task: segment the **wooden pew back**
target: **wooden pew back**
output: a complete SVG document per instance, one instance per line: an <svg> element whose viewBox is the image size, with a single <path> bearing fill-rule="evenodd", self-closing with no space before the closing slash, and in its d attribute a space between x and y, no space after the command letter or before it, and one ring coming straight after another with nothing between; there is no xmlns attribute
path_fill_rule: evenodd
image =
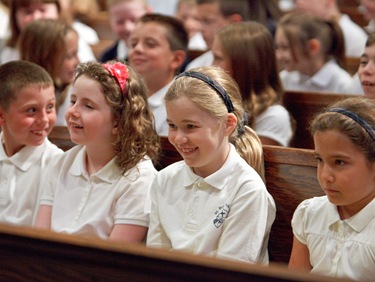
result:
<svg viewBox="0 0 375 282"><path fill-rule="evenodd" d="M48 139L57 146L63 150L66 151L76 145L76 144L71 141L69 131L67 127L65 126L54 126L54 127L48 136Z"/></svg>
<svg viewBox="0 0 375 282"><path fill-rule="evenodd" d="M291 220L294 212L298 204L304 200L316 196L320 196L324 194L316 178L317 172L316 161L313 150L294 148L288 148L276 146L267 146L263 146L265 163L265 171L266 187L275 200L277 210L275 222L272 227L268 246L270 261L281 263L288 263L291 251L293 237L291 225Z"/></svg>
<svg viewBox="0 0 375 282"><path fill-rule="evenodd" d="M300 91L285 91L283 99L284 105L296 122L296 128L295 133L290 145L291 147L312 149L314 148L313 139L308 128L310 122L315 114L323 110L333 103L343 99L355 96L355 95L328 93Z"/></svg>
<svg viewBox="0 0 375 282"><path fill-rule="evenodd" d="M148 248L142 245L116 243L95 238L85 238L72 235L52 233L48 231L0 224L0 255L1 259L0 276L2 281L142 281L146 282L179 281L320 281L334 282L342 280L294 271L290 271L284 267L277 265L264 266L218 259L165 250Z"/></svg>

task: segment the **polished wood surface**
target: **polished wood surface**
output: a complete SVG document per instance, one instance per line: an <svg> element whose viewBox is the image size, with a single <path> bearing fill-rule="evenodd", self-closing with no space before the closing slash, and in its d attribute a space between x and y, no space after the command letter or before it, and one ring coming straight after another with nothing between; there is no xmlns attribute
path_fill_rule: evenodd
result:
<svg viewBox="0 0 375 282"><path fill-rule="evenodd" d="M336 279L303 273L296 271L290 271L281 265L273 265L267 266L222 260L179 252L148 248L142 245L115 243L94 238L84 238L71 235L59 234L42 230L0 224L0 276L2 281L140 281L144 282L185 281L317 281L344 281Z"/></svg>
<svg viewBox="0 0 375 282"><path fill-rule="evenodd" d="M314 148L313 139L309 131L309 124L315 114L322 111L333 103L343 99L355 96L355 95L316 92L298 91L285 91L283 98L284 105L296 122L296 128L294 136L291 141L290 147L313 149Z"/></svg>

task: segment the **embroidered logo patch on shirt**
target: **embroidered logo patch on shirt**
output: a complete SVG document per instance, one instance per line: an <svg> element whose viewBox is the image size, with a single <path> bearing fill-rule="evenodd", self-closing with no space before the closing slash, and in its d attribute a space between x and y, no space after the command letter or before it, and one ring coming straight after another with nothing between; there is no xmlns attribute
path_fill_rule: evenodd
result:
<svg viewBox="0 0 375 282"><path fill-rule="evenodd" d="M225 218L227 218L230 210L230 206L229 204L225 204L225 205L219 207L217 211L215 213L216 217L213 221L214 224L216 228L219 228L224 222Z"/></svg>

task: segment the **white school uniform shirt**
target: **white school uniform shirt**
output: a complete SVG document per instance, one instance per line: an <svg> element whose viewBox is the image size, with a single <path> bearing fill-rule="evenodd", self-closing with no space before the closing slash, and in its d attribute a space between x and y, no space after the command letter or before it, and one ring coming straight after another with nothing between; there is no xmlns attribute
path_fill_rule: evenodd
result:
<svg viewBox="0 0 375 282"><path fill-rule="evenodd" d="M345 55L351 57L360 57L363 53L368 36L363 28L352 21L348 15L344 14L340 17L339 24L343 32L345 44Z"/></svg>
<svg viewBox="0 0 375 282"><path fill-rule="evenodd" d="M340 67L334 60L330 60L315 74L311 76L304 75L297 71L293 71L289 72L283 69L280 73L280 77L283 84L285 90L306 91L329 92L334 93L351 94L355 94L355 92L353 84L353 80L349 73Z"/></svg>
<svg viewBox="0 0 375 282"><path fill-rule="evenodd" d="M6 154L3 145L0 146L0 222L8 223L23 226L32 226L34 222L38 207L38 202L44 183L44 176L46 170L58 156L63 154L63 151L46 139L40 146L26 146L9 158ZM0 133L0 139L3 140L3 133Z"/></svg>
<svg viewBox="0 0 375 282"><path fill-rule="evenodd" d="M169 127L167 121L166 122L167 116L166 109L164 101L164 98L169 88L172 84L174 80L173 78L173 80L169 82L169 83L159 90L150 96L148 98L148 103L153 113L155 122L155 127L156 131L159 136L166 136L168 135Z"/></svg>
<svg viewBox="0 0 375 282"><path fill-rule="evenodd" d="M89 176L85 168L86 148L81 145L77 145L60 157L55 166L50 169L45 181L45 188L39 204L52 206L51 230L62 233L75 234L87 237L95 236L104 239L108 238L114 226L118 224L129 224L147 227L149 223L149 212L150 207L149 192L153 179L157 172L150 159L141 160L138 164L124 175L115 163L115 157L97 172Z"/></svg>
<svg viewBox="0 0 375 282"><path fill-rule="evenodd" d="M213 62L214 59L213 52L210 50L197 57L187 65L185 69L188 70L190 70L194 68L205 66L211 66Z"/></svg>
<svg viewBox="0 0 375 282"><path fill-rule="evenodd" d="M203 178L197 175L182 161L172 164L159 172L151 189L151 208L150 223L147 240L147 246L152 247L186 251L195 254L200 254L222 258L250 262L269 263L267 247L270 229L275 217L275 204L273 198L268 192L260 176L239 155L233 145L231 145L229 156L221 168L210 176Z"/></svg>
<svg viewBox="0 0 375 282"><path fill-rule="evenodd" d="M65 99L63 103L61 104L57 110L56 117L56 121L55 125L58 126L67 126L65 115L66 111L70 108L71 104L71 95L73 91L73 86L72 84L68 86L66 87L68 87Z"/></svg>
<svg viewBox="0 0 375 282"><path fill-rule="evenodd" d="M375 198L358 213L350 218L341 220L337 210L337 206L330 203L325 195L306 200L299 205L294 213L292 221L293 232L297 239L308 247L310 255L310 262L313 267L311 272L336 277L353 279L359 281L374 281L375 273L375 242L374 238L375 230Z"/></svg>
<svg viewBox="0 0 375 282"><path fill-rule="evenodd" d="M273 105L269 107L255 119L255 130L258 136L263 137L269 138L276 141L284 147L288 146L293 134L292 126L290 117L288 111L281 105Z"/></svg>

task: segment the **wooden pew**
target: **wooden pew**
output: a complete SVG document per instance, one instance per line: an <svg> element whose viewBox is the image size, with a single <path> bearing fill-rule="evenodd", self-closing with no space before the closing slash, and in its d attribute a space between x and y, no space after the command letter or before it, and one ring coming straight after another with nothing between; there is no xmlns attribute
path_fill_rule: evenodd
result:
<svg viewBox="0 0 375 282"><path fill-rule="evenodd" d="M121 244L93 238L85 238L71 235L54 233L48 231L0 224L0 256L1 260L0 275L2 281L140 281L144 282L185 281L286 281L325 281L329 282L346 281L337 279L288 270L284 267L279 265L266 266L218 259L179 252L173 252L165 250L148 248L142 245L130 244Z"/></svg>
<svg viewBox="0 0 375 282"><path fill-rule="evenodd" d="M264 145L265 175L267 189L273 197L275 201L277 210L275 222L272 227L268 246L270 261L281 263L288 263L291 251L293 237L291 225L291 220L294 212L298 204L304 200L316 196L320 196L324 194L317 180L317 164L313 150Z"/></svg>
<svg viewBox="0 0 375 282"><path fill-rule="evenodd" d="M349 74L353 76L358 70L358 69L360 62L360 57L345 57L345 69Z"/></svg>
<svg viewBox="0 0 375 282"><path fill-rule="evenodd" d="M285 91L283 99L284 105L296 122L296 128L295 133L290 145L291 147L312 149L314 148L313 139L308 128L311 120L315 114L323 110L333 103L339 100L355 96L355 95L328 93L300 91Z"/></svg>
<svg viewBox="0 0 375 282"><path fill-rule="evenodd" d="M54 126L54 127L48 136L48 139L58 147L65 151L69 150L71 148L76 145L76 144L71 141L68 129L66 126Z"/></svg>

